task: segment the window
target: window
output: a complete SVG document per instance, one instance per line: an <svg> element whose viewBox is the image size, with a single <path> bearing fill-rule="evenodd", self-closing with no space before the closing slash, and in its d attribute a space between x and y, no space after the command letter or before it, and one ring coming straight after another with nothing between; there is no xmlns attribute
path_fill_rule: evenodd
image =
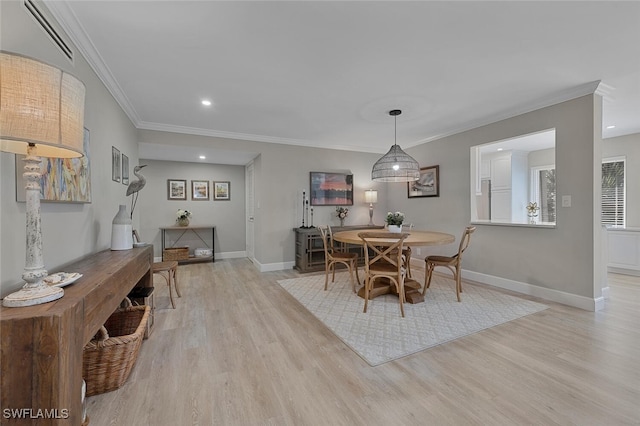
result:
<svg viewBox="0 0 640 426"><path fill-rule="evenodd" d="M531 198L536 202L540 208L539 215L540 222L551 223L556 222L556 173L555 166L551 165L547 166L531 167Z"/></svg>
<svg viewBox="0 0 640 426"><path fill-rule="evenodd" d="M621 226L625 226L625 158L614 158L612 159L605 159L602 164L602 214L601 221L603 225Z"/></svg>

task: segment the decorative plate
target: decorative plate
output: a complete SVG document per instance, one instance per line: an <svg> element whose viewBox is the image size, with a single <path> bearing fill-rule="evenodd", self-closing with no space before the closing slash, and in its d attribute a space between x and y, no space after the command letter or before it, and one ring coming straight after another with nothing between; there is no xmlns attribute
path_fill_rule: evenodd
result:
<svg viewBox="0 0 640 426"><path fill-rule="evenodd" d="M77 273L73 273L59 272L49 275L42 280L47 284L51 286L64 287L74 282L84 275Z"/></svg>

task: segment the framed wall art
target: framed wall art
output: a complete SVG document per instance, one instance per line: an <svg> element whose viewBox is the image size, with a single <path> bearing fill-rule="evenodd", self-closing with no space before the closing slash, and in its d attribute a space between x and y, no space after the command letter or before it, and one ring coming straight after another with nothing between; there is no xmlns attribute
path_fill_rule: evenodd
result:
<svg viewBox="0 0 640 426"><path fill-rule="evenodd" d="M310 172L310 195L311 205L319 206L328 205L353 205L353 174L338 173Z"/></svg>
<svg viewBox="0 0 640 426"><path fill-rule="evenodd" d="M90 155L90 131L84 128L83 148L84 156L79 158L64 159L58 158L42 158L41 165L41 176L40 180L41 192L40 198L42 202L85 203L91 203L91 178ZM23 176L25 156L16 154L15 158L16 162L16 202L26 202L25 186L26 182Z"/></svg>
<svg viewBox="0 0 640 426"><path fill-rule="evenodd" d="M192 200L196 201L201 200L210 200L209 191L209 180L192 180L191 182L192 196Z"/></svg>
<svg viewBox="0 0 640 426"><path fill-rule="evenodd" d="M416 181L407 183L408 194L408 198L429 197L439 197L439 165L425 167L420 169L420 178Z"/></svg>
<svg viewBox="0 0 640 426"><path fill-rule="evenodd" d="M214 181L213 184L214 196L214 200L230 200L230 181Z"/></svg>
<svg viewBox="0 0 640 426"><path fill-rule="evenodd" d="M125 185L129 185L129 158L123 152L122 157L122 184Z"/></svg>
<svg viewBox="0 0 640 426"><path fill-rule="evenodd" d="M167 189L168 191L167 196L168 200L187 200L187 181L185 180L167 179Z"/></svg>
<svg viewBox="0 0 640 426"><path fill-rule="evenodd" d="M120 151L116 148L112 146L112 180L116 182L120 182L121 178L121 155Z"/></svg>

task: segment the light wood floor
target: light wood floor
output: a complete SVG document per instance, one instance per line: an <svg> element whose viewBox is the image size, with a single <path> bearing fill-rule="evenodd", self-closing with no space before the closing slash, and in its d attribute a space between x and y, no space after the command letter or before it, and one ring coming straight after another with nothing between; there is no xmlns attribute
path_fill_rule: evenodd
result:
<svg viewBox="0 0 640 426"><path fill-rule="evenodd" d="M299 275L294 270L259 274L247 259L231 259L208 264L181 265L178 272L183 298L176 298L176 309L171 309L165 282L156 278L156 327L150 339L144 342L136 365L126 384L116 391L86 399L92 426L115 425L562 425L640 425L640 278L611 274L611 295L604 310L595 313L547 302L550 309L375 367L370 367L275 282Z"/></svg>

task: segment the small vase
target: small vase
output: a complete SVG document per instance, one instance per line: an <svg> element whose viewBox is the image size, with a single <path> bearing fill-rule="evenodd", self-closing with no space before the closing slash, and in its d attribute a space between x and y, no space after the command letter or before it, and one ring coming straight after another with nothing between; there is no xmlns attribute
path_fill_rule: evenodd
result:
<svg viewBox="0 0 640 426"><path fill-rule="evenodd" d="M340 226L343 227L344 225L344 218L340 218Z"/></svg>
<svg viewBox="0 0 640 426"><path fill-rule="evenodd" d="M133 248L133 238L132 221L130 217L127 213L125 205L120 205L117 213L112 222L111 250L127 250Z"/></svg>
<svg viewBox="0 0 640 426"><path fill-rule="evenodd" d="M176 222L178 226L182 226L186 227L189 226L189 218L178 218Z"/></svg>
<svg viewBox="0 0 640 426"><path fill-rule="evenodd" d="M402 231L402 225L388 225L388 231L392 233L401 233Z"/></svg>

